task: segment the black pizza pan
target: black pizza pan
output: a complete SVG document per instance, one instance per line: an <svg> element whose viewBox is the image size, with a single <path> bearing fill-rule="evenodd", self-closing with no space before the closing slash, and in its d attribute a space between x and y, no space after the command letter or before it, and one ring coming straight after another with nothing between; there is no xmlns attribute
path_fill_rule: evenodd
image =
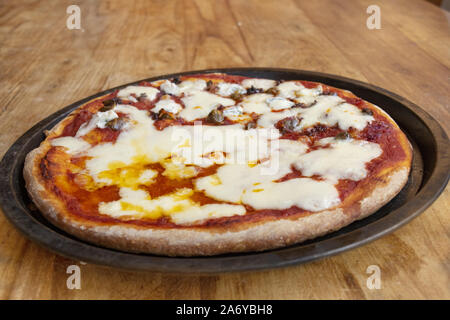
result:
<svg viewBox="0 0 450 320"><path fill-rule="evenodd" d="M15 142L4 156L0 164L0 205L9 221L28 238L56 253L70 258L86 262L126 269L160 272L193 273L213 273L254 270L279 267L303 263L336 254L363 245L395 230L423 212L443 191L449 179L450 160L449 141L445 132L436 120L418 106L403 98L384 89L362 82L338 76L309 71L267 68L232 68L228 69L201 70L160 76L142 80L104 91L74 103L57 112L36 124ZM221 255L208 257L169 257L125 252L102 247L80 240L50 224L32 204L25 188L22 172L26 154L38 146L45 137L44 131L50 129L77 107L90 100L126 86L144 81L151 81L184 75L215 72L272 79L315 81L351 91L357 96L379 106L391 115L408 137L413 146L413 164L408 183L395 198L372 215L362 220L357 221L340 230L321 237L288 247L260 252Z"/></svg>

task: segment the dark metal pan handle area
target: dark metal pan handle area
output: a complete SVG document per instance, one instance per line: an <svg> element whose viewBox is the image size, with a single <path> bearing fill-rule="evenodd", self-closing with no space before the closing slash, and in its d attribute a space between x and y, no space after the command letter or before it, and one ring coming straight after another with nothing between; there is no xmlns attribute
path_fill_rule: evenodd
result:
<svg viewBox="0 0 450 320"><path fill-rule="evenodd" d="M89 100L129 85L138 83L142 80L107 90L71 104L36 124L16 141L5 154L0 164L0 205L9 221L27 237L37 243L58 254L81 261L126 269L161 272L192 273L213 273L254 270L286 266L303 263L336 254L365 244L392 232L420 214L435 201L444 189L449 180L450 162L450 145L448 137L440 124L426 112L408 100L386 90L366 83L338 76L309 71L269 68L233 68L201 70L159 76L144 80L151 81L191 74L220 72L230 74L273 79L314 81L351 91L359 97L381 107L396 121L412 143L414 152L412 170L407 184L395 198L372 215L330 234L292 246L268 251L221 255L209 257L194 257L188 258L159 256L147 254L135 254L101 247L80 240L51 225L33 206L26 191L22 174L25 155L38 146L44 138L44 130L50 129L73 110Z"/></svg>

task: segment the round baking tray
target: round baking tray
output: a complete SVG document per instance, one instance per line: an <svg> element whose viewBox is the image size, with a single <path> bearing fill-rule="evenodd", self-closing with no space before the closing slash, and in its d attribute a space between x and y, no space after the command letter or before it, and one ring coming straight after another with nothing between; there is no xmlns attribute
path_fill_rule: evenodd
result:
<svg viewBox="0 0 450 320"><path fill-rule="evenodd" d="M213 273L271 268L303 263L339 253L365 244L391 232L403 225L421 213L438 197L448 183L450 167L449 154L450 145L447 135L437 121L419 107L405 99L384 89L358 81L338 76L309 71L265 68L231 68L202 70L166 75L145 79L149 81L191 74L220 72L230 74L273 79L315 81L351 91L356 95L379 106L389 113L407 135L413 146L414 153L412 170L407 184L395 198L372 215L337 231L321 237L295 245L269 251L222 255L207 257L169 257L146 254L137 254L105 248L77 239L49 223L32 204L25 188L22 173L25 156L28 152L37 147L44 138L44 130L50 129L73 110L87 101L128 85L138 83L142 80L104 91L79 101L68 106L39 122L16 141L5 154L0 164L0 204L6 217L28 238L53 251L64 256L86 262L128 269L164 272L191 273Z"/></svg>

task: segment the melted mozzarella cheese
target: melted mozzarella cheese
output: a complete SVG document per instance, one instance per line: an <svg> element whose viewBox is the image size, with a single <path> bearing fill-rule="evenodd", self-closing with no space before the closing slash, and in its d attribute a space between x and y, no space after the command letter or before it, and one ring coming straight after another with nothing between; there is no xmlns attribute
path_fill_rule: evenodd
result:
<svg viewBox="0 0 450 320"><path fill-rule="evenodd" d="M205 80L201 79L197 79L199 80L186 80L182 82L178 85L179 91L188 94L206 89L207 85Z"/></svg>
<svg viewBox="0 0 450 320"><path fill-rule="evenodd" d="M277 122L281 120L289 117L296 116L300 113L298 108L292 108L294 109L289 109L279 112L271 112L263 114L258 120L257 122L259 126L266 128L270 128L274 126Z"/></svg>
<svg viewBox="0 0 450 320"><path fill-rule="evenodd" d="M267 101L269 105L269 107L273 110L279 110L291 108L294 104L293 102L287 99L280 97L275 97L271 98L268 98Z"/></svg>
<svg viewBox="0 0 450 320"><path fill-rule="evenodd" d="M67 153L71 154L75 154L83 152L89 149L90 145L90 144L83 140L73 137L66 136L68 137L63 137L57 138L50 140L51 145L54 146L60 146L66 148Z"/></svg>
<svg viewBox="0 0 450 320"><path fill-rule="evenodd" d="M143 218L151 218L156 219L165 216L170 216L172 221L181 225L187 225L207 219L224 217L236 215L242 215L246 213L245 209L242 205L219 204L209 204L200 206L188 198L192 194L192 190L187 188L181 189L171 194L166 195L153 199L150 196L145 190L135 190L128 188L120 188L119 194L121 198L119 200L106 203L102 202L99 206L99 212L116 218L124 217Z"/></svg>
<svg viewBox="0 0 450 320"><path fill-rule="evenodd" d="M218 84L218 89L217 94L224 96L229 96L233 94L234 93L242 94L246 93L246 90L241 86L237 84L233 83L230 83L222 82Z"/></svg>
<svg viewBox="0 0 450 320"><path fill-rule="evenodd" d="M300 128L312 126L319 123L331 126L338 125L343 130L347 130L352 127L362 131L373 119L373 117L362 113L360 109L348 103L343 103L344 100L337 96L321 96L317 98L317 103L310 107L311 108L300 109L300 116L302 120L300 124Z"/></svg>
<svg viewBox="0 0 450 320"><path fill-rule="evenodd" d="M312 105L316 100L316 96L317 98L323 91L322 86L319 85L318 87L309 89L307 88L302 89L296 92L297 96L294 100L298 103L304 104L304 105L308 106Z"/></svg>
<svg viewBox="0 0 450 320"><path fill-rule="evenodd" d="M263 114L269 112L271 110L268 105L267 101L268 99L273 97L272 95L263 93L256 93L258 94L254 94L244 97L243 101L240 104L243 108L245 112L251 114L249 113Z"/></svg>
<svg viewBox="0 0 450 320"><path fill-rule="evenodd" d="M361 110L355 106L348 103L343 103L333 108L327 113L327 117L326 122L331 126L338 124L342 130L347 130L351 127L359 130L363 130L369 122L370 123L374 119L372 115L363 114Z"/></svg>
<svg viewBox="0 0 450 320"><path fill-rule="evenodd" d="M223 109L223 115L227 117L237 116L242 114L243 113L243 109L242 106L232 106Z"/></svg>
<svg viewBox="0 0 450 320"><path fill-rule="evenodd" d="M298 95L297 94L296 92L304 88L304 86L300 83L296 81L285 81L287 82L283 82L277 86L278 92L279 90L279 95L280 97L289 98L294 98Z"/></svg>
<svg viewBox="0 0 450 320"><path fill-rule="evenodd" d="M281 210L290 208L294 206L311 211L319 211L331 208L339 204L340 200L339 195L335 187L330 183L322 181L317 181L307 178L295 178L283 182L273 183L265 183L255 186L244 194L242 200L245 204L249 205L255 209L272 209Z"/></svg>
<svg viewBox="0 0 450 320"><path fill-rule="evenodd" d="M181 91L180 90L176 84L166 80L160 85L160 89L164 91L165 93L175 95L177 96L180 95Z"/></svg>
<svg viewBox="0 0 450 320"><path fill-rule="evenodd" d="M137 98L138 97L142 95L146 95L146 97L150 100L154 100L159 92L159 90L153 87L141 86L136 86L132 85L134 86L127 86L126 88L122 89L118 92L117 96L121 98L128 98L133 94L135 94Z"/></svg>
<svg viewBox="0 0 450 320"><path fill-rule="evenodd" d="M114 217L130 216L139 217L158 218L164 215L169 215L174 212L187 209L193 204L189 197L192 193L192 190L186 188L180 189L174 193L166 195L153 199L150 196L146 191L140 189L136 190L129 188L120 188L119 192L120 198L119 200L105 203L106 202L99 203L99 212Z"/></svg>
<svg viewBox="0 0 450 320"><path fill-rule="evenodd" d="M201 221L207 219L215 218L226 217L237 215L243 215L246 213L246 209L241 205L219 204L209 204L201 206L192 206L181 212L177 212L171 215L171 220L178 224L190 224Z"/></svg>
<svg viewBox="0 0 450 320"><path fill-rule="evenodd" d="M118 116L113 110L109 110L105 112L98 112L92 116L91 120L89 122L82 124L78 130L77 129L76 137L80 137L88 133L92 130L96 128L96 127L104 129L105 128L107 123L112 120L118 118Z"/></svg>
<svg viewBox="0 0 450 320"><path fill-rule="evenodd" d="M367 173L365 164L381 155L382 151L379 145L371 142L348 139L349 140L337 140L333 138L323 138L318 143L319 146L330 146L325 148L315 150L300 156L294 163L294 166L301 171L304 176L309 176L318 175L335 184L339 179L348 179L357 181L366 177Z"/></svg>
<svg viewBox="0 0 450 320"><path fill-rule="evenodd" d="M182 108L182 106L174 101L168 97L166 95L164 99L164 97L156 103L154 109L153 107L152 111L157 113L162 109L164 110L175 114L179 112Z"/></svg>
<svg viewBox="0 0 450 320"><path fill-rule="evenodd" d="M246 202L243 199L244 194L256 186L265 183L275 183L274 181L279 179L291 172L291 163L307 150L307 146L299 141L283 140L278 141L279 145L276 152L272 154L272 159L268 161L254 166L247 164L226 164L219 168L216 174L200 178L196 180L195 185L198 190L203 191L209 196L219 200L237 203ZM271 167L275 170L263 170Z"/></svg>
<svg viewBox="0 0 450 320"><path fill-rule="evenodd" d="M242 81L242 86L245 88L249 88L253 87L257 89L267 90L275 86L276 85L276 81L275 80L265 79L246 79Z"/></svg>
<svg viewBox="0 0 450 320"><path fill-rule="evenodd" d="M220 105L225 106L230 106L235 104L234 100L226 98L221 97L217 95L207 92L203 91L199 91L192 94L181 99L186 107L180 112L180 116L188 121L192 121L196 119L204 118L214 109Z"/></svg>

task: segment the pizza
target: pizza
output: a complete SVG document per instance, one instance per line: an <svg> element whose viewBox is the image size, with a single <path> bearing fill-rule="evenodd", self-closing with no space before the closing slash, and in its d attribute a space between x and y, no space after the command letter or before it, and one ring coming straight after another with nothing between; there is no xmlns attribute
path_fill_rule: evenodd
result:
<svg viewBox="0 0 450 320"><path fill-rule="evenodd" d="M26 187L33 201L42 213L52 224L78 238L97 245L125 251L174 256L200 256L266 250L291 245L332 232L375 212L398 194L408 180L412 158L412 147L405 135L391 117L379 107L354 95L348 91L311 81L262 79L219 73L208 73L181 76L127 86L84 103L46 133L46 139L26 156L24 170Z"/></svg>

